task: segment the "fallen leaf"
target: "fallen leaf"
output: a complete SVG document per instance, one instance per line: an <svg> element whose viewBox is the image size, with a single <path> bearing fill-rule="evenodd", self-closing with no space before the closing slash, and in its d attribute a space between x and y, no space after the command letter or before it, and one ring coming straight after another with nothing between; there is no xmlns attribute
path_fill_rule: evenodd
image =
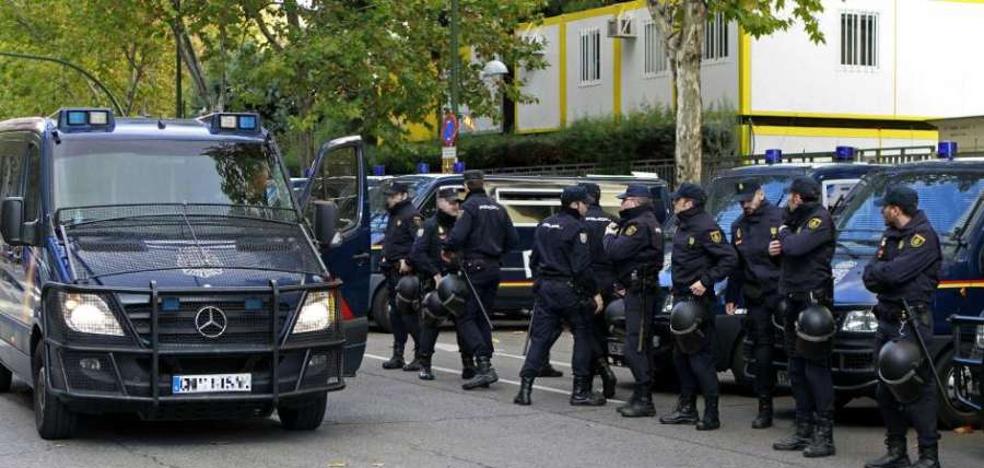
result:
<svg viewBox="0 0 984 468"><path fill-rule="evenodd" d="M332 462L329 462L328 467L331 468L343 468L347 466L346 462L340 461L336 461Z"/></svg>
<svg viewBox="0 0 984 468"><path fill-rule="evenodd" d="M958 434L970 434L974 432L974 431L973 427L969 425L964 425L966 426L957 427L952 431Z"/></svg>

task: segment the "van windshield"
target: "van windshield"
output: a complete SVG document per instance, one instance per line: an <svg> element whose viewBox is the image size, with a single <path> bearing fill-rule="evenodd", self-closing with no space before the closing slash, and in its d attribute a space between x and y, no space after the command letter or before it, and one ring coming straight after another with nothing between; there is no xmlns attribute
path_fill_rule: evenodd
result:
<svg viewBox="0 0 984 468"><path fill-rule="evenodd" d="M880 207L874 205L875 200L883 196L888 186L897 184L910 187L918 193L920 209L924 212L943 242L948 242L965 224L973 212L984 189L984 178L980 172L936 173L921 172L905 174L888 174L883 177L871 178L850 198L841 215L838 225L839 239L843 241L850 241L862 243L877 243L882 236L885 226Z"/></svg>
<svg viewBox="0 0 984 468"><path fill-rule="evenodd" d="M731 225L742 213L742 209L735 197L736 193L736 184L744 180L757 180L761 185L767 201L774 204L784 205L787 191L791 181L800 174L784 174L752 177L724 177L713 180L708 191L707 212L713 216L725 232L730 232Z"/></svg>
<svg viewBox="0 0 984 468"><path fill-rule="evenodd" d="M180 204L249 207L243 213L281 211L277 218L293 211L292 196L281 168L272 152L261 142L187 141L163 140L116 140L87 138L67 141L55 146L53 162L53 199L55 209L126 205L153 205Z"/></svg>

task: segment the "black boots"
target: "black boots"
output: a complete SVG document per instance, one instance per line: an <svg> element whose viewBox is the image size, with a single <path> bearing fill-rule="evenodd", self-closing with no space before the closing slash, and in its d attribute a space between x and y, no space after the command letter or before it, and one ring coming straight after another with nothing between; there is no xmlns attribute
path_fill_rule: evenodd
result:
<svg viewBox="0 0 984 468"><path fill-rule="evenodd" d="M602 357L597 360L595 366L594 371L601 379L603 387L603 395L607 398L613 398L615 395L617 380L615 374L611 369L606 358Z"/></svg>
<svg viewBox="0 0 984 468"><path fill-rule="evenodd" d="M703 419L696 423L696 429L699 431L706 431L720 429L719 411L718 404L719 400L717 396L712 397L705 397L705 410Z"/></svg>
<svg viewBox="0 0 984 468"><path fill-rule="evenodd" d="M498 377L496 371L491 365L491 356L479 356L476 358L477 366L474 377L463 384L462 387L465 390L471 390L480 387L488 387L489 385L498 381Z"/></svg>
<svg viewBox="0 0 984 468"><path fill-rule="evenodd" d="M534 377L521 377L520 388L513 401L515 405L528 406L531 404L531 394L534 381Z"/></svg>
<svg viewBox="0 0 984 468"><path fill-rule="evenodd" d="M781 451L797 451L805 449L811 442L813 435L813 424L809 421L803 421L797 420L796 423L795 433L789 436L783 438L773 444L773 449Z"/></svg>
<svg viewBox="0 0 984 468"><path fill-rule="evenodd" d="M680 395L677 406L674 412L670 414L660 418L660 423L665 424L683 424L692 425L697 423L698 419L698 414L695 406L696 396Z"/></svg>
<svg viewBox="0 0 984 468"><path fill-rule="evenodd" d="M604 396L597 394L592 391L592 376L574 376L573 391L570 400L570 405L575 406L602 406L606 404L606 400Z"/></svg>
<svg viewBox="0 0 984 468"><path fill-rule="evenodd" d="M887 438L885 442L887 449L886 454L879 458L866 463L864 468L901 468L910 466L910 460L907 454L906 438Z"/></svg>
<svg viewBox="0 0 984 468"><path fill-rule="evenodd" d="M563 377L563 372L556 370L548 361L540 370L538 377L550 378L554 378Z"/></svg>
<svg viewBox="0 0 984 468"><path fill-rule="evenodd" d="M617 411L624 417L632 418L637 417L652 417L656 415L655 408L652 401L652 396L647 385L636 384L636 386L632 396L628 403L619 407Z"/></svg>
<svg viewBox="0 0 984 468"><path fill-rule="evenodd" d="M934 445L928 446L919 445L919 458L915 463L910 466L913 468L938 468L940 467L938 451L938 445Z"/></svg>
<svg viewBox="0 0 984 468"><path fill-rule="evenodd" d="M431 356L421 356L419 359L420 369L418 375L418 379L430 381L435 379L431 366Z"/></svg>
<svg viewBox="0 0 984 468"><path fill-rule="evenodd" d="M388 370L392 370L399 369L403 368L406 363L403 356L404 353L402 348L394 347L392 356L389 360L382 363L382 368Z"/></svg>
<svg viewBox="0 0 984 468"><path fill-rule="evenodd" d="M752 422L751 427L754 429L762 429L771 427L773 424L773 402L771 397L759 397L758 415Z"/></svg>
<svg viewBox="0 0 984 468"><path fill-rule="evenodd" d="M836 452L833 439L833 412L828 412L818 413L816 419L816 425L811 443L804 449L803 453L804 457L811 458L825 457L835 455Z"/></svg>
<svg viewBox="0 0 984 468"><path fill-rule="evenodd" d="M415 353L414 359L410 362L406 364L402 368L402 370L408 372L416 372L421 370L421 357Z"/></svg>
<svg viewBox="0 0 984 468"><path fill-rule="evenodd" d="M465 380L469 380L475 377L476 372L475 367L475 362L473 356L466 354L461 354L462 369L461 378Z"/></svg>

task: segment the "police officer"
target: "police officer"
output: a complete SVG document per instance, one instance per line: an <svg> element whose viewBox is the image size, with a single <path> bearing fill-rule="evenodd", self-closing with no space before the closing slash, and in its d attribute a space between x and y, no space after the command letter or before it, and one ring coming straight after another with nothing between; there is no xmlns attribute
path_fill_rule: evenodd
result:
<svg viewBox="0 0 984 468"><path fill-rule="evenodd" d="M877 294L878 302L875 310L878 320L876 343L879 357L883 346L892 341L904 340L916 343L916 331L923 337L931 337L933 319L930 304L938 284L942 259L938 237L923 211L918 209L918 195L909 187L890 187L883 198L875 202L881 209L887 227L882 238L875 260L868 264L864 270L863 279L868 289ZM910 424L917 432L919 457L917 462L910 466L923 468L938 467L937 390L934 380L923 367L921 371L922 384L914 401L902 403L898 400L885 382L880 381L876 391L877 400L886 426L886 455L865 465L869 468L879 468L909 466L906 444L906 433ZM918 330L911 330L911 323L904 322L913 313ZM933 364L924 360L923 366Z"/></svg>
<svg viewBox="0 0 984 468"><path fill-rule="evenodd" d="M775 370L773 366L773 351L774 333L772 317L781 299L778 290L780 275L780 257L769 255L769 243L777 238L779 229L783 222L783 210L769 202L757 181L750 180L737 183L736 196L744 212L731 226L731 242L738 255L739 262L728 281L725 309L730 316L736 312L738 302L742 301L747 311L743 324L745 331L751 342L755 376L754 391L759 401L758 414L751 424L753 429L771 428L773 420L773 396L775 384Z"/></svg>
<svg viewBox="0 0 984 468"><path fill-rule="evenodd" d="M651 392L651 350L652 321L656 308L660 304L658 274L663 264L663 237L661 227L654 214L651 192L644 185L632 184L616 198L621 199L620 221L607 226L603 241L605 252L613 266L618 289L624 294L626 327L625 348L625 359L632 372L635 382L633 394L628 403L619 407L618 412L624 417L651 417L655 415Z"/></svg>
<svg viewBox="0 0 984 468"><path fill-rule="evenodd" d="M397 284L401 276L412 274L412 268L408 258L417 230L422 224L422 219L409 198L407 186L396 180L385 189L388 217L384 240L380 267L385 276L388 290L389 317L394 339L392 358L382 364L383 369L402 369L406 371L416 371L420 370L416 347L419 348L419 327L417 315L400 312L396 306ZM412 362L406 363L404 359L404 349L409 335L413 338L415 345L415 356Z"/></svg>
<svg viewBox="0 0 984 468"><path fill-rule="evenodd" d="M712 216L705 211L706 194L698 185L684 182L672 196L674 211L677 217L677 229L674 235L672 256L672 289L674 305L686 301L696 303L702 311L702 318L698 330L699 344L696 350L684 350L679 343L674 347L673 356L674 365L680 380L680 393L678 405L674 413L660 419L663 424L696 424L696 430L714 430L720 427L718 406L719 386L713 347L716 340L714 318L710 313L711 307L715 300L714 285L729 275L737 264L737 255ZM704 396L705 408L703 419L698 421L695 403L698 387Z"/></svg>
<svg viewBox="0 0 984 468"><path fill-rule="evenodd" d="M457 322L458 331L477 362L476 375L461 386L466 390L489 386L499 379L491 363L493 348L490 319L485 313L491 313L499 284L502 256L517 247L519 242L518 234L504 207L490 199L484 190L484 175L481 171L471 170L463 174L467 196L461 208L462 212L444 245L445 250L455 255L460 265L468 276L477 294L469 294L465 313Z"/></svg>
<svg viewBox="0 0 984 468"><path fill-rule="evenodd" d="M603 308L615 298L614 284L615 277L613 264L606 254L603 243L604 233L608 225L616 221L613 217L604 211L600 206L601 191L599 186L594 183L585 182L579 184L587 193L588 208L583 220L588 234L588 242L591 253L591 270L595 277L603 302ZM603 314L591 314L591 323L592 339L591 343L593 370L594 374L600 376L603 387L604 397L609 398L614 397L617 382L616 377L608 362L608 324Z"/></svg>
<svg viewBox="0 0 984 468"><path fill-rule="evenodd" d="M460 202L456 188L444 188L439 191L436 202L438 210L436 214L424 222L423 227L419 229L410 254L413 267L420 278L422 293L433 291L444 275L457 272L456 266L441 256L441 245L451 231L460 212ZM419 356L421 367L418 377L423 380L434 380L431 365L441 321L422 320L420 330L421 339ZM473 379L475 370L474 361L460 335L456 333L463 366L462 379Z"/></svg>
<svg viewBox="0 0 984 468"><path fill-rule="evenodd" d="M799 314L814 303L830 308L833 294L831 264L835 246L835 231L830 214L820 201L821 189L819 183L809 177L801 176L791 182L787 213L777 239L769 243L769 254L775 256L782 255L780 282L780 291L785 300L784 333L786 351L789 357L788 371L796 408L795 433L776 442L772 447L776 450L802 450L805 457L822 457L836 454L833 439L834 393L831 373L829 348L820 358L801 355L796 349L796 324Z"/></svg>
<svg viewBox="0 0 984 468"><path fill-rule="evenodd" d="M520 373L521 385L514 402L519 405L531 405L531 393L534 381L544 364L549 349L561 327L561 320L569 323L574 339L572 366L574 377L570 404L577 406L599 406L605 404L605 398L592 392L590 315L602 311L601 299L591 267L591 256L588 234L582 219L588 208L588 196L583 187L565 187L561 196L561 211L541 222L536 228L530 264L534 274L536 301L531 331L531 345Z"/></svg>

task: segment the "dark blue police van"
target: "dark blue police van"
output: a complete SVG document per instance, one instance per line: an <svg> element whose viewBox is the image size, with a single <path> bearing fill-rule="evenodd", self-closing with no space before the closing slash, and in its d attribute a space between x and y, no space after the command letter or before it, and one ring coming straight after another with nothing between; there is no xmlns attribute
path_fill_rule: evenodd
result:
<svg viewBox="0 0 984 468"><path fill-rule="evenodd" d="M954 375L953 387L955 396L959 402L971 411L976 411L978 415L978 423L984 423L984 312L977 316L955 315L951 318L953 334L954 363L958 370Z"/></svg>
<svg viewBox="0 0 984 468"><path fill-rule="evenodd" d="M71 437L80 415L127 411L148 419L179 419L264 417L276 410L285 429L311 430L322 424L328 392L342 389L361 361L368 326L354 311L365 311L365 283L360 296L354 267L328 273L320 253L332 264L360 249L368 255L368 225L366 214L361 143L357 137L334 141L321 147L315 172L323 190L307 192L304 207L294 198L278 148L255 114L220 113L193 120L118 119L107 109L61 109L49 118L25 118L0 122L0 250L0 391L8 391L14 374L32 386L37 431L45 439Z"/></svg>

